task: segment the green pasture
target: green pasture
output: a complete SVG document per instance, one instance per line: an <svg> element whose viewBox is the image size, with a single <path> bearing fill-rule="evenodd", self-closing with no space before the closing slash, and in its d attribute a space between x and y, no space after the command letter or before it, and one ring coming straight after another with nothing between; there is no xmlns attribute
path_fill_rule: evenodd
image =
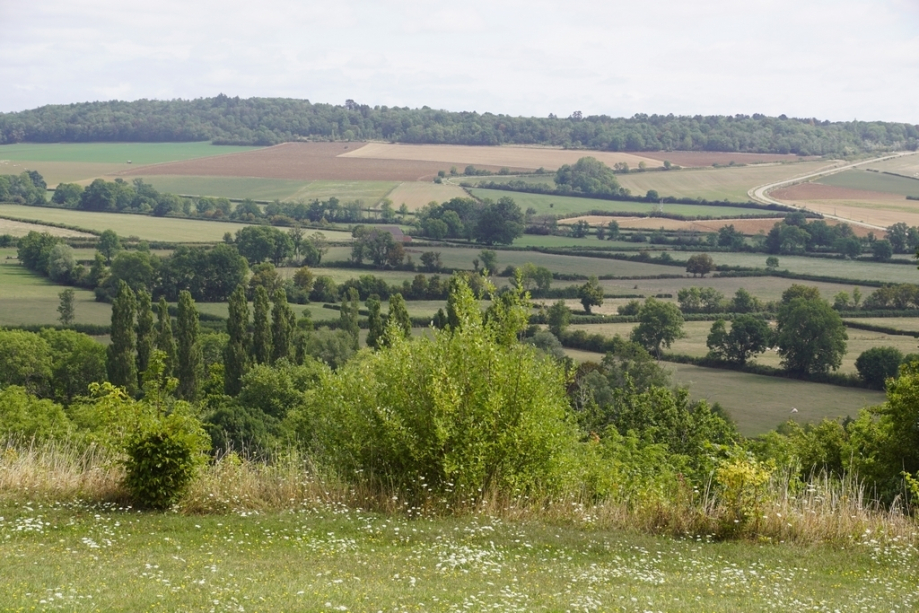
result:
<svg viewBox="0 0 919 613"><path fill-rule="evenodd" d="M100 232L110 228L123 237L133 236L143 240L193 243L219 242L227 231L233 234L247 224L180 218L166 218L116 213L78 211L78 210L6 204L0 204L0 215L38 222L61 223L87 230ZM331 230L322 230L328 240L341 241L350 239L350 233Z"/></svg>
<svg viewBox="0 0 919 613"><path fill-rule="evenodd" d="M782 163L735 167L690 169L684 169L676 171L633 173L617 176L622 186L630 189L633 194L644 195L650 189L656 190L662 196L704 198L710 200L726 200L738 202L750 201L747 191L758 186L812 173L828 166L828 161L818 160L805 162Z"/></svg>
<svg viewBox="0 0 919 613"><path fill-rule="evenodd" d="M630 202L540 194L533 194L476 188L469 190L477 198L488 198L495 200L505 197L511 197L524 211L530 208L536 209L537 214L574 215L595 211L635 213L639 215L648 214L659 209L657 203L639 202ZM692 216L700 216L728 218L759 213L759 210L736 207L721 207L697 205L663 204L664 213ZM662 196L670 194L661 193Z"/></svg>
<svg viewBox="0 0 919 613"><path fill-rule="evenodd" d="M757 436L772 430L791 418L802 423L816 423L825 418L833 419L846 416L855 416L863 407L881 404L885 399L883 392L823 384L677 363L661 362L671 373L673 383L688 388L692 399L720 403L744 436ZM577 361L601 361L603 354L566 348L565 353ZM792 413L791 408L797 408L799 413Z"/></svg>
<svg viewBox="0 0 919 613"><path fill-rule="evenodd" d="M582 524L504 521L487 515L414 519L311 504L298 511L192 516L97 507L78 503L23 504L5 503L0 509L0 555L5 562L0 584L4 610L131 611L603 611L732 612L801 611L911 610L917 596L916 551L909 544L871 540L844 547L715 542L707 538L673 538L587 527Z"/></svg>
<svg viewBox="0 0 919 613"><path fill-rule="evenodd" d="M576 247L583 248L632 250L641 245L636 243L625 241L615 241L599 240L594 233L582 238L566 236L526 234L514 240L513 247L531 247L554 248Z"/></svg>
<svg viewBox="0 0 919 613"><path fill-rule="evenodd" d="M316 199L323 200L335 197L343 202L361 200L369 207L374 205L385 197L397 184L396 182L376 181L305 181L248 177L230 177L162 175L139 176L145 182L154 186L158 191L191 196L224 197L234 199L250 198L256 200L309 201ZM126 181L134 178L126 176Z"/></svg>
<svg viewBox="0 0 919 613"><path fill-rule="evenodd" d="M201 142L160 143L65 143L47 144L25 143L0 146L0 160L52 162L116 163L126 163L130 161L132 166L144 165L214 156L256 149L258 147L226 146L216 146L205 141Z"/></svg>
<svg viewBox="0 0 919 613"><path fill-rule="evenodd" d="M835 277L854 280L870 280L894 283L919 283L919 273L914 266L861 260L856 261L840 258L821 258L798 256L778 255L780 269L795 273ZM761 253L709 252L716 266L723 265L765 269L765 262L768 255ZM705 252L675 251L670 253L674 259L685 260L696 253ZM804 280L797 283L809 283Z"/></svg>
<svg viewBox="0 0 919 613"><path fill-rule="evenodd" d="M826 185L838 187L888 193L906 196L919 196L919 179L913 179L876 172L872 172L861 168L855 168L820 178L817 182Z"/></svg>
<svg viewBox="0 0 919 613"><path fill-rule="evenodd" d="M59 304L59 293L68 288L53 283L21 266L16 258L16 248L2 248L0 252L0 326L29 325L54 325L59 323L57 308ZM110 324L111 312L111 305L95 302L94 292L74 288L75 296L75 323L105 325Z"/></svg>

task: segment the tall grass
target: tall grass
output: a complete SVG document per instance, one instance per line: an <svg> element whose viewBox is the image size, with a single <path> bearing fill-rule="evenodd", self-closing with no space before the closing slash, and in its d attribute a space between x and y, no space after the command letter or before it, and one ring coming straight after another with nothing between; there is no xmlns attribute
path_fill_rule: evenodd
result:
<svg viewBox="0 0 919 613"><path fill-rule="evenodd" d="M186 514L215 514L283 511L310 508L358 508L384 514L414 517L449 514L478 514L509 521L538 521L596 529L616 529L691 538L736 538L759 542L807 544L820 543L844 544L872 539L918 544L917 525L902 497L887 506L871 496L868 488L853 475L840 478L819 472L803 482L790 472L774 473L762 489L756 504L742 521L737 520L713 481L701 489L680 481L664 495L652 495L636 500L594 502L577 493L556 499L506 498L491 494L460 508L449 508L437 499L408 501L394 491L382 491L349 484L317 468L310 459L292 450L269 461L246 458L232 452L223 454L202 470L174 511ZM0 448L0 502L59 501L80 500L91 503L128 502L122 485L123 471L116 459L95 448L81 449L67 443L6 441Z"/></svg>

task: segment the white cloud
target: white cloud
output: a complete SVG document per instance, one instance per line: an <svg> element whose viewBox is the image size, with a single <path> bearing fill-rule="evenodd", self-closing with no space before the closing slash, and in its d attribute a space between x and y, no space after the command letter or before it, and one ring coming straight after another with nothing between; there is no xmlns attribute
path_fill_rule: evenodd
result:
<svg viewBox="0 0 919 613"><path fill-rule="evenodd" d="M635 2L470 1L443 6L420 0L340 0L336 3L307 1L171 0L143 4L108 0L38 0L30 4L0 2L0 79L8 86L0 98L0 111L14 111L46 104L110 98L188 98L223 94L244 96L289 96L339 104L349 97L366 103L499 112L521 115L569 114L572 110L627 116L637 113L715 114L759 112L836 119L880 119L919 122L915 103L919 87L919 8L913 0L880 0L869 3L853 0L763 0L745 3L726 0Z"/></svg>

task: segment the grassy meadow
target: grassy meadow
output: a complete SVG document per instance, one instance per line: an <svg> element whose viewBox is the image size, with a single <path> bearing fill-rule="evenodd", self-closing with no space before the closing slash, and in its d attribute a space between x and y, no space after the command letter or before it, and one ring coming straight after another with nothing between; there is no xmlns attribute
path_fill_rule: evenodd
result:
<svg viewBox="0 0 919 613"><path fill-rule="evenodd" d="M893 539L876 540L871 533L847 546L782 546L716 542L703 537L675 539L592 527L587 511L581 526L541 522L506 521L481 514L465 518L413 519L313 503L288 512L238 512L216 515L143 514L120 508L79 503L19 504L0 505L0 555L5 560L0 582L4 610L135 611L541 611L658 611L679 612L909 610L919 596L916 547Z"/></svg>
<svg viewBox="0 0 919 613"><path fill-rule="evenodd" d="M33 221L65 224L87 230L99 232L109 229L113 230L122 237L136 237L141 240L189 243L211 243L221 241L224 234L228 232L232 234L247 225L240 223L192 219L157 217L116 213L79 211L78 210L5 204L0 204L0 215ZM350 240L351 236L346 232L330 230L322 230L330 241Z"/></svg>
<svg viewBox="0 0 919 613"><path fill-rule="evenodd" d="M258 147L234 146L216 146L207 141L199 142L157 143L59 143L52 144L24 143L0 146L0 159L20 161L107 163L130 163L134 165L144 165L214 156L256 149Z"/></svg>
<svg viewBox="0 0 919 613"><path fill-rule="evenodd" d="M637 201L631 202L540 194L534 194L477 188L473 188L469 191L477 198L486 198L497 200L503 197L511 197L523 211L533 207L538 214L575 215L591 211L623 212L639 214L648 214L656 210L659 204ZM722 207L698 205L664 204L664 212L688 216L731 217L760 213L762 211L737 207ZM661 195L671 195L661 192Z"/></svg>

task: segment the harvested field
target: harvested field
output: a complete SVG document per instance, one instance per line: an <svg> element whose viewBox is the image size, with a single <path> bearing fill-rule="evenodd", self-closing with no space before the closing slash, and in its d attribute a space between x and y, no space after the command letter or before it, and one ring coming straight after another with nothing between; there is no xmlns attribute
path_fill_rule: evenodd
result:
<svg viewBox="0 0 919 613"><path fill-rule="evenodd" d="M456 197L468 197L468 193L462 188L456 185L448 184L437 184L430 182L402 182L386 196L392 201L395 209L404 203L412 211L422 208L430 202L434 201L441 203Z"/></svg>
<svg viewBox="0 0 919 613"><path fill-rule="evenodd" d="M636 168L641 161L652 167L660 165L657 160L635 154L587 150L569 150L535 147L499 146L422 145L370 143L361 148L345 153L341 157L348 158L390 160L407 160L433 162L456 165L460 173L466 165L474 165L479 168L506 167L513 169L534 170L542 167L548 170L555 170L565 164L572 164L582 157L594 157L611 167L618 162L625 162Z"/></svg>
<svg viewBox="0 0 919 613"><path fill-rule="evenodd" d="M819 183L838 187L888 193L902 197L911 196L919 196L919 180L904 176L900 176L878 172L873 172L859 168L855 168L817 179Z"/></svg>
<svg viewBox="0 0 919 613"><path fill-rule="evenodd" d="M711 200L726 200L740 202L750 201L747 191L754 187L810 174L832 166L830 162L822 160L787 164L774 164L724 168L704 168L667 172L656 172L634 173L618 176L620 183L634 194L644 195L648 190L654 189L662 196L703 198Z"/></svg>
<svg viewBox="0 0 919 613"><path fill-rule="evenodd" d="M910 177L919 178L919 153L912 155L898 157L873 164L868 168L884 171L891 172Z"/></svg>
<svg viewBox="0 0 919 613"><path fill-rule="evenodd" d="M802 157L792 154L742 153L697 151L657 151L655 152L640 152L642 156L661 161L667 160L674 164L686 167L709 166L717 163L726 165L733 161L736 164L756 164L780 162L793 162L816 159L816 157Z"/></svg>
<svg viewBox="0 0 919 613"><path fill-rule="evenodd" d="M164 163L132 169L129 174L137 176L163 175L249 177L301 180L398 181L421 181L434 178L439 170L445 170L445 164L440 162L352 157L344 157L340 154L362 147L361 143L286 143L263 149L186 161ZM500 167L494 166L490 170L497 171Z"/></svg>
<svg viewBox="0 0 919 613"><path fill-rule="evenodd" d="M773 191L770 195L779 200L820 213L837 216L882 227L887 227L900 221L912 226L919 225L919 202L905 199L901 196L836 187L808 183L786 189ZM809 198L789 199L788 195L797 196L807 195L806 189L818 195L832 193L849 196L837 199ZM870 194L871 198L853 198L852 193ZM879 231L874 230L876 236ZM802 189L796 192L797 187Z"/></svg>
<svg viewBox="0 0 919 613"><path fill-rule="evenodd" d="M622 229L639 229L656 230L661 228L673 231L681 230L708 233L716 232L724 226L733 225L735 229L747 235L756 235L760 233L768 233L777 222L781 222L783 218L753 219L725 219L701 221L686 221L655 217L638 217L628 218L600 216L582 216L560 220L561 224L572 224L583 219L593 226L605 225L612 220L616 220ZM852 226L853 233L858 236L866 236L872 230L859 226ZM836 220L826 219L829 226L844 223ZM880 233L874 230L875 237Z"/></svg>
<svg viewBox="0 0 919 613"><path fill-rule="evenodd" d="M95 236L88 233L78 231L39 224L16 221L0 218L0 235L6 234L17 237L24 236L32 231L41 232L45 232L53 236L64 237L72 237L91 238Z"/></svg>
<svg viewBox="0 0 919 613"><path fill-rule="evenodd" d="M903 201L903 196L890 193L872 191L808 182L771 191L769 195L779 200L800 201L823 200L855 200L862 199L870 201L888 200Z"/></svg>

